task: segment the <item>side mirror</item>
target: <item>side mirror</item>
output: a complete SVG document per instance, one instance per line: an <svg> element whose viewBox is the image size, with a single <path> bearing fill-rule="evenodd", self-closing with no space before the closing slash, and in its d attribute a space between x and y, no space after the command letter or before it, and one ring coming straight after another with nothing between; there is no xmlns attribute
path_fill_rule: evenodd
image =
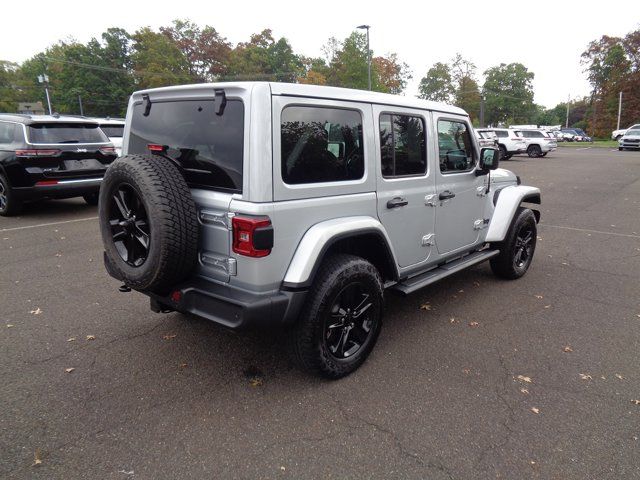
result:
<svg viewBox="0 0 640 480"><path fill-rule="evenodd" d="M479 174L485 174L492 170L497 169L499 164L499 150L491 147L481 148L480 159L480 165L479 163L480 170Z"/></svg>

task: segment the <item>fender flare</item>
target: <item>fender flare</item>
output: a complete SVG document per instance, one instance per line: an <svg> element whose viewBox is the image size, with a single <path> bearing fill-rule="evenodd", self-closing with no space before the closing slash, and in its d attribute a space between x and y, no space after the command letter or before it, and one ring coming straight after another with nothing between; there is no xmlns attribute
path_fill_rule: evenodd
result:
<svg viewBox="0 0 640 480"><path fill-rule="evenodd" d="M526 186L509 186L500 190L492 217L490 222L485 241L488 242L498 242L503 241L510 226L514 215L518 207L524 202L541 204L541 196L540 189L536 187ZM539 221L540 216L538 211L535 220Z"/></svg>
<svg viewBox="0 0 640 480"><path fill-rule="evenodd" d="M306 231L295 252L284 277L283 287L290 289L305 288L310 285L321 262L327 250L335 243L340 240L351 237L355 237L366 234L373 234L379 238L387 250L387 256L393 264L393 269L397 278L398 273L392 245L386 231L380 221L372 217L366 216L355 216L338 218L321 222L314 225Z"/></svg>

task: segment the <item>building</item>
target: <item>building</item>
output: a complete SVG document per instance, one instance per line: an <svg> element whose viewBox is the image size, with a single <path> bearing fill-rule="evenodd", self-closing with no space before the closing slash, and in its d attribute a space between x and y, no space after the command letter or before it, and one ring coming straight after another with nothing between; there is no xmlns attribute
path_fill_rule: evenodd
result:
<svg viewBox="0 0 640 480"><path fill-rule="evenodd" d="M45 115L45 110L41 101L37 101L35 102L22 102L18 103L17 113L24 114L41 115Z"/></svg>

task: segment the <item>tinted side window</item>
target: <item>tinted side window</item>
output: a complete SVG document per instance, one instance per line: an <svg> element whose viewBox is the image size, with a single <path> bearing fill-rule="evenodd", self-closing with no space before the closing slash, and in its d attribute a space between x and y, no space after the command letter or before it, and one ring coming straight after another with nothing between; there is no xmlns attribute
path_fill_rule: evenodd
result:
<svg viewBox="0 0 640 480"><path fill-rule="evenodd" d="M353 110L319 107L293 106L283 109L281 117L281 164L283 180L289 184L298 184L355 180L363 177L364 171L363 138L361 113Z"/></svg>
<svg viewBox="0 0 640 480"><path fill-rule="evenodd" d="M15 136L16 125L12 123L0 122L0 145L8 145L14 143L16 135Z"/></svg>
<svg viewBox="0 0 640 480"><path fill-rule="evenodd" d="M466 123L457 121L439 120L438 125L439 156L440 168L441 172L446 173L456 173L471 170L475 164L475 158L473 144Z"/></svg>
<svg viewBox="0 0 640 480"><path fill-rule="evenodd" d="M501 138L503 138L508 137L508 133L505 131L501 131L497 130L499 131L495 131L496 135Z"/></svg>
<svg viewBox="0 0 640 480"><path fill-rule="evenodd" d="M423 119L415 116L403 115L381 114L380 118L381 160L382 176L387 177L414 175L421 175L425 173L427 168L426 155L425 129Z"/></svg>

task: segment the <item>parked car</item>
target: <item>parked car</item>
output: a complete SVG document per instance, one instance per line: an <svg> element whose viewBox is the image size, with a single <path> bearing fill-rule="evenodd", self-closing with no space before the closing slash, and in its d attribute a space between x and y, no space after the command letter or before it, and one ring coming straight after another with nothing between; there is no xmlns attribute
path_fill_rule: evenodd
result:
<svg viewBox="0 0 640 480"><path fill-rule="evenodd" d="M494 132L497 137L501 156L501 160L507 160L513 156L513 155L526 152L526 143L517 130L502 128L493 128L491 129L479 129L479 132L490 131Z"/></svg>
<svg viewBox="0 0 640 480"><path fill-rule="evenodd" d="M90 205L96 205L98 201L98 192L106 168L116 157L115 148L96 122L75 117L39 115L0 114L0 215L7 216L18 214L23 202L44 198L66 198L82 196Z"/></svg>
<svg viewBox="0 0 640 480"><path fill-rule="evenodd" d="M557 130L551 130L547 132L556 139L557 142L564 142L565 140L564 135L561 131Z"/></svg>
<svg viewBox="0 0 640 480"><path fill-rule="evenodd" d="M499 148L497 136L494 132L487 130L479 131L476 129L474 129L474 133L480 147L492 147Z"/></svg>
<svg viewBox="0 0 640 480"><path fill-rule="evenodd" d="M620 139L619 142L619 150L621 151L627 149L640 149L640 124L638 124L630 127Z"/></svg>
<svg viewBox="0 0 640 480"><path fill-rule="evenodd" d="M561 130L565 135L570 135L572 139L571 141L586 142L590 142L593 140L581 129L573 129L575 128L570 129L566 128Z"/></svg>
<svg viewBox="0 0 640 480"><path fill-rule="evenodd" d="M632 126L626 129L622 129L614 130L612 133L611 138L614 140L620 140L629 128L632 128L636 125L632 125Z"/></svg>
<svg viewBox="0 0 640 480"><path fill-rule="evenodd" d="M100 127L114 145L117 155L120 156L122 149L122 141L125 123L124 119L110 118L92 118L99 123Z"/></svg>
<svg viewBox="0 0 640 480"><path fill-rule="evenodd" d="M194 314L231 328L251 327L284 328L294 360L305 369L336 379L350 373L366 360L380 332L385 289L406 295L487 259L496 275L511 279L522 277L530 267L536 244L536 225L541 214L524 204L540 202L540 189L521 185L518 176L498 168L498 150L478 147L469 117L461 108L407 97L331 87L279 83L249 82L190 85L135 92L129 101L122 156L109 167L100 194L99 219L108 273L129 287L149 296L154 312L176 311Z"/></svg>
<svg viewBox="0 0 640 480"><path fill-rule="evenodd" d="M582 141L591 142L593 141L591 137L582 129L578 128L573 128L572 130L578 135L582 137Z"/></svg>
<svg viewBox="0 0 640 480"><path fill-rule="evenodd" d="M526 149L528 156L533 158L546 156L549 152L554 151L557 147L557 142L555 137L542 130L522 130L521 134L524 138L527 144L527 149Z"/></svg>

